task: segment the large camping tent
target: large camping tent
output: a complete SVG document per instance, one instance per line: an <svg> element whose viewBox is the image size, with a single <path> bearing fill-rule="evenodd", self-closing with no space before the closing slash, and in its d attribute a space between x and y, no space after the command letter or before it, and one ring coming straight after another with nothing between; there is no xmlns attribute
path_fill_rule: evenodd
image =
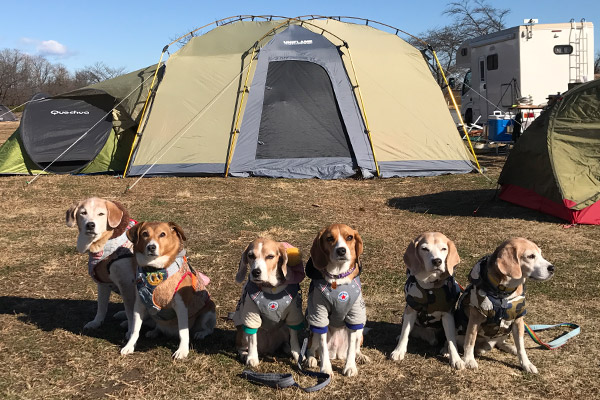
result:
<svg viewBox="0 0 600 400"><path fill-rule="evenodd" d="M16 121L17 119L14 113L7 107L1 104L0 105L0 122L7 121Z"/></svg>
<svg viewBox="0 0 600 400"><path fill-rule="evenodd" d="M43 170L55 173L91 173L115 171L124 171L135 133L156 67L152 66L106 81L57 96L50 96L43 94L36 94L25 107L19 128L15 132L0 148L0 174L25 174L38 173Z"/></svg>
<svg viewBox="0 0 600 400"><path fill-rule="evenodd" d="M565 93L559 100L537 118L522 135L511 152L500 175L499 182L502 186L500 198L507 201L559 217L572 223L593 224L600 224L600 79L578 86Z"/></svg>
<svg viewBox="0 0 600 400"><path fill-rule="evenodd" d="M168 59L165 75L160 85L128 171L128 175L188 175L227 174L231 176L316 177L328 179L346 177L360 173L364 176L376 175L378 168L381 177L434 175L448 173L466 173L473 169L470 156L458 134L441 92L420 52L397 36L366 24L349 23L330 18L314 19L271 19L260 21L242 19L222 24L202 35L194 37Z"/></svg>

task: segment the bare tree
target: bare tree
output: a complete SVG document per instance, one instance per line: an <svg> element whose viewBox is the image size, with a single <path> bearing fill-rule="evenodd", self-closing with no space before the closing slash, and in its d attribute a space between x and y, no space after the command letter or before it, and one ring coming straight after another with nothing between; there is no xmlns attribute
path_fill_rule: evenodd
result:
<svg viewBox="0 0 600 400"><path fill-rule="evenodd" d="M101 82L105 80L114 78L121 75L125 72L125 67L113 68L108 66L102 62L96 62L94 65L87 66L80 70L76 71L75 75L77 80L81 79L81 82L85 82L85 85L93 84ZM79 79L76 77L79 76Z"/></svg>

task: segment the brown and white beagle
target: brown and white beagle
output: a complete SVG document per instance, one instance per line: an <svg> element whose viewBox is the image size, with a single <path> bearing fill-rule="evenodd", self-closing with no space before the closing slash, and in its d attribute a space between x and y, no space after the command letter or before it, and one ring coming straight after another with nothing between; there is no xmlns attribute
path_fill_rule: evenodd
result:
<svg viewBox="0 0 600 400"><path fill-rule="evenodd" d="M443 331L445 336L450 365L457 369L464 369L464 363L457 352L454 316L454 310L460 294L460 288L454 277L454 268L460 263L460 258L454 243L440 232L428 232L419 236L409 243L404 255L404 261L407 267L407 280L405 286L406 305L402 321L402 329L397 346L390 356L393 361L403 360L406 353L409 336L420 338L435 346L438 342L438 338Z"/></svg>
<svg viewBox="0 0 600 400"><path fill-rule="evenodd" d="M238 283L244 282L248 276L235 312L232 318L237 329L236 347L240 356L247 365L254 366L259 364L258 354L272 354L283 345L290 351L295 361L298 361L300 350L298 339L298 331L304 329L304 316L302 312L302 301L299 283L305 277L299 251L287 243L264 238L258 238L251 242L242 253L236 277Z"/></svg>
<svg viewBox="0 0 600 400"><path fill-rule="evenodd" d="M330 358L346 359L343 375L352 376L357 374L356 360L367 362L368 358L360 352L363 336L363 329L366 322L366 308L364 303L359 275L361 268L360 257L363 252L363 242L359 233L349 226L342 224L333 224L321 230L314 240L311 249L311 258L307 264L307 274L311 279L306 316L310 331L310 342L307 360L308 367L317 367L316 355L320 356L320 371L331 374L332 370Z"/></svg>
<svg viewBox="0 0 600 400"><path fill-rule="evenodd" d="M179 347L172 357L179 359L188 357L190 329L194 339L200 340L213 332L216 321L215 305L206 289L209 279L201 273L194 270L187 261L183 244L186 238L182 228L173 222L141 222L126 233L134 245L135 260L137 265L137 293L134 310L132 334L128 342L120 352L124 355L132 353L138 338L144 316L148 313L156 323L156 328L145 335L149 337L155 337L160 333L172 336L179 336Z"/></svg>
<svg viewBox="0 0 600 400"><path fill-rule="evenodd" d="M524 339L525 291L524 284L527 278L542 281L550 279L554 273L554 266L542 257L541 250L535 243L523 238L512 238L499 245L492 255L484 257L476 263L469 275L470 284L461 297L456 314L459 344L464 338L464 360L466 367L476 369L478 364L474 357L475 353L481 354L496 347L518 356L521 368L526 372L537 373L537 369L529 360L525 350ZM505 342L512 331L515 346Z"/></svg>
<svg viewBox="0 0 600 400"><path fill-rule="evenodd" d="M66 224L70 227L77 226L79 232L76 247L80 253L88 252L88 272L90 276L97 284L97 311L94 319L84 325L84 329L96 329L103 323L107 312L111 290L122 296L128 328L127 338L130 334L135 298L135 270L130 260L133 256L132 245L125 233L136 222L131 220L127 211L123 206L116 202L96 197L92 197L82 201L66 210ZM114 316L119 317L121 311Z"/></svg>

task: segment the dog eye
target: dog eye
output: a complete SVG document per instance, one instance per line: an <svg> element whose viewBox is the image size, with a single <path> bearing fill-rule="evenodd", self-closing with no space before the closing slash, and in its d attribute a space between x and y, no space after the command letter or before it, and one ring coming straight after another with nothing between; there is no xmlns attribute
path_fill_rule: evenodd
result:
<svg viewBox="0 0 600 400"><path fill-rule="evenodd" d="M327 242L333 242L334 240L333 236L328 236L326 239Z"/></svg>
<svg viewBox="0 0 600 400"><path fill-rule="evenodd" d="M87 215L87 212L84 210L83 209L80 213L80 215Z"/></svg>
<svg viewBox="0 0 600 400"><path fill-rule="evenodd" d="M536 255L535 254L531 254L526 257L530 259L535 259Z"/></svg>
<svg viewBox="0 0 600 400"><path fill-rule="evenodd" d="M348 241L349 241L353 240L353 236L352 235L348 235L346 239Z"/></svg>
<svg viewBox="0 0 600 400"><path fill-rule="evenodd" d="M142 237L146 238L149 237L149 233L147 231L143 231L145 232L142 232Z"/></svg>
<svg viewBox="0 0 600 400"><path fill-rule="evenodd" d="M257 257L253 254L255 253L248 253L248 258L253 259L254 259Z"/></svg>
<svg viewBox="0 0 600 400"><path fill-rule="evenodd" d="M273 255L270 255L266 256L266 259L273 259L276 257Z"/></svg>
<svg viewBox="0 0 600 400"><path fill-rule="evenodd" d="M165 237L166 235L166 233L165 232L161 232L159 236L160 237Z"/></svg>
<svg viewBox="0 0 600 400"><path fill-rule="evenodd" d="M103 216L106 214L102 212L101 212L97 214L99 215L97 216Z"/></svg>
<svg viewBox="0 0 600 400"><path fill-rule="evenodd" d="M445 248L441 248L441 251L447 251L447 248L443 247Z"/></svg>
<svg viewBox="0 0 600 400"><path fill-rule="evenodd" d="M429 251L430 250L426 247L422 247L421 250L425 251Z"/></svg>

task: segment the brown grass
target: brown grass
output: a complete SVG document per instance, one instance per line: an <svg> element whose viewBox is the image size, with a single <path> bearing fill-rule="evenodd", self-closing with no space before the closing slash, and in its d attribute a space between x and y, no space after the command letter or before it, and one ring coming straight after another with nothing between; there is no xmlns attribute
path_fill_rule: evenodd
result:
<svg viewBox="0 0 600 400"><path fill-rule="evenodd" d="M578 226L566 230L560 220L492 199L496 187L478 174L456 176L358 181L195 178L151 178L142 180L130 193L122 193L134 180L102 176L45 176L27 187L25 177L3 177L0 183L0 250L0 397L9 399L120 398L325 398L592 398L597 396L600 351L599 286L600 232L597 226ZM244 368L234 352L234 327L225 317L235 306L242 287L234 283L236 268L245 245L258 235L266 235L298 245L306 258L313 238L321 227L332 222L346 222L360 231L365 242L363 281L370 331L365 338L365 352L373 362L359 366L359 377L347 378L340 374L344 364L334 361L335 376L330 386L312 397L296 389L276 390L251 384L238 377ZM427 230L442 231L456 242L462 260L456 276L464 284L469 269L479 257L492 251L501 241L512 236L525 236L537 242L557 268L557 275L549 282L528 284L528 323L576 322L582 326L582 334L557 351L542 350L526 338L529 357L541 372L536 376L521 373L516 357L494 351L479 359L479 371L453 371L434 349L412 339L404 362L395 363L386 358L395 346L403 306L404 267L401 259L409 240ZM95 332L82 332L82 326L94 316L96 288L86 272L86 257L75 252L76 231L64 226L64 211L75 201L93 195L120 200L137 220L169 220L182 224L188 237L187 248L192 264L213 279L209 286L219 317L215 334L196 344L187 360L171 361L171 355L177 346L177 339L140 339L135 353L123 358L118 351L124 343L124 332L111 317ZM313 384L310 379L298 376L288 357L263 357L258 371L293 372L302 385ZM489 156L483 160L494 182L504 157ZM120 299L113 295L109 315L120 308ZM302 285L305 295L309 285L306 281Z"/></svg>

